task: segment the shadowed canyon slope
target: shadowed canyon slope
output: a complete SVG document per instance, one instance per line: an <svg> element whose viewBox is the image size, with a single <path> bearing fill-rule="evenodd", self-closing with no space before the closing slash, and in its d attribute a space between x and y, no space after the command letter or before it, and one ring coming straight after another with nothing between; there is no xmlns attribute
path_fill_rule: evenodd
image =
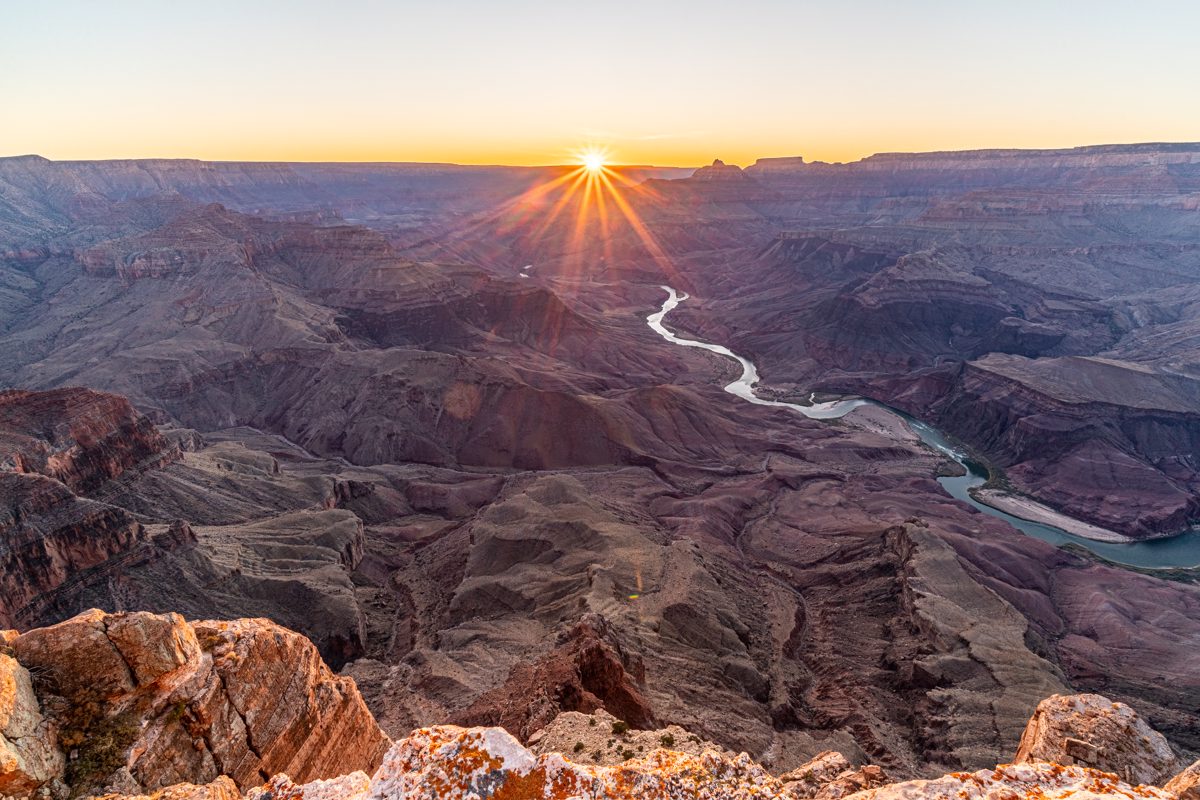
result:
<svg viewBox="0 0 1200 800"><path fill-rule="evenodd" d="M1200 146L1148 145L1075 150L877 156L848 166L767 160L746 169L717 164L688 177L645 169L615 178L603 212L565 170L383 165L208 165L198 162L51 162L33 157L0 159L0 378L14 390L0 395L0 560L5 566L0 624L22 629L64 620L87 608L180 613L189 619L267 618L310 637L329 666L353 676L380 725L394 738L430 724L499 725L526 741L563 711L607 711L640 728L677 724L783 772L830 748L903 777L990 767L1015 750L1026 720L1046 694L1091 689L1132 705L1181 750L1200 749L1200 590L1187 569L1165 577L1126 570L1030 538L950 498L935 480L948 466L893 417L887 425L809 420L787 409L750 405L720 389L737 375L733 361L664 341L644 323L670 284L693 295L667 322L674 330L724 344L756 362L771 396L807 398L811 390L867 395L944 428L993 466L996 484L1132 538L1174 532L1197 518L1196 272L1200 250Z"/></svg>

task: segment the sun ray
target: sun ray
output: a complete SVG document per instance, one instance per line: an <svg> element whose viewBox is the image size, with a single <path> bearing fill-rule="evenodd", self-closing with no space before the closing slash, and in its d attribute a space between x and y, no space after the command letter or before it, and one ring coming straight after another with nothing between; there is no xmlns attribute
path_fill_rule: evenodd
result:
<svg viewBox="0 0 1200 800"><path fill-rule="evenodd" d="M651 256L666 274L668 278L673 280L678 279L679 275L670 258L643 222L636 212L608 177L607 169L600 177L611 196L615 205L625 218L629 225Z"/></svg>

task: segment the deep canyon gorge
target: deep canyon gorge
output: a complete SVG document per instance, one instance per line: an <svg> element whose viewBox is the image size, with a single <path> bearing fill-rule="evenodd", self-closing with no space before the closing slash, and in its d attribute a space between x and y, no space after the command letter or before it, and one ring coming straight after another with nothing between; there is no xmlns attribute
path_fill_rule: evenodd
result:
<svg viewBox="0 0 1200 800"><path fill-rule="evenodd" d="M1024 749L1047 696L1104 695L1104 719L1133 719L1162 763L1142 776L1075 744L1075 763L1159 788L1200 754L1200 393L1200 143L884 154L845 164L766 158L744 169L717 161L698 170L611 167L604 181L573 168L0 158L0 670L31 709L6 742L33 742L34 717L61 731L5 792L147 793L177 782L219 786L203 797L234 798L285 773L269 797L366 797L396 769L426 776L438 747L536 772L552 741L594 773L559 772L556 781L620 781L607 739L629 748L678 740L684 761L658 766L784 790L779 777L836 755L850 791L887 792L900 781L989 770ZM104 760L62 737L85 728L124 742L127 760ZM109 665L98 689L54 660L58 651ZM300 784L361 771L335 795L286 794ZM1028 774L1020 780L1075 787L1090 777Z"/></svg>

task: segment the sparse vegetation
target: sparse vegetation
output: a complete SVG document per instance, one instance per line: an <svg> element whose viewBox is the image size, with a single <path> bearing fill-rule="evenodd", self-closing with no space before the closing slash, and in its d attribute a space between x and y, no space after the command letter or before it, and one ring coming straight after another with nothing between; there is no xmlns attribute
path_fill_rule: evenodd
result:
<svg viewBox="0 0 1200 800"><path fill-rule="evenodd" d="M187 708L187 702L182 700L175 703L165 717L170 721L176 721L182 718Z"/></svg>
<svg viewBox="0 0 1200 800"><path fill-rule="evenodd" d="M630 727L627 722L620 720L612 722L611 730L614 735L624 735L629 731Z"/></svg>
<svg viewBox="0 0 1200 800"><path fill-rule="evenodd" d="M126 711L107 718L104 713L104 705L99 702L83 702L72 704L67 715L59 717L59 744L69 755L65 776L66 783L72 787L76 797L86 795L90 789L97 787L115 771L125 765L127 753L136 739L140 729L137 718Z"/></svg>
<svg viewBox="0 0 1200 800"><path fill-rule="evenodd" d="M585 749L585 745L582 741L577 741L573 748L573 752L577 753L581 752Z"/></svg>
<svg viewBox="0 0 1200 800"><path fill-rule="evenodd" d="M675 738L672 734L668 733L661 736L660 741L662 747L666 748L670 748L674 746L676 742Z"/></svg>
<svg viewBox="0 0 1200 800"><path fill-rule="evenodd" d="M635 753L630 749L626 748L621 751L621 755L624 760L628 760L634 757Z"/></svg>

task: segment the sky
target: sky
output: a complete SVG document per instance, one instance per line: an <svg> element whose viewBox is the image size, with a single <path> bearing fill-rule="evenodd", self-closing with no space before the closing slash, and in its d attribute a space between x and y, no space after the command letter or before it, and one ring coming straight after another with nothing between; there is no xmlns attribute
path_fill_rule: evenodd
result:
<svg viewBox="0 0 1200 800"><path fill-rule="evenodd" d="M570 164L585 147L605 149L612 163L694 166L718 158L745 165L760 157L804 155L808 160L849 161L877 152L1006 147L1063 147L1103 143L1200 140L1200 1L934 0L809 2L798 0L587 2L528 0L412 2L221 0L203 2L0 0L0 156L33 153L56 159L183 157L217 160L396 161L526 164Z"/></svg>

